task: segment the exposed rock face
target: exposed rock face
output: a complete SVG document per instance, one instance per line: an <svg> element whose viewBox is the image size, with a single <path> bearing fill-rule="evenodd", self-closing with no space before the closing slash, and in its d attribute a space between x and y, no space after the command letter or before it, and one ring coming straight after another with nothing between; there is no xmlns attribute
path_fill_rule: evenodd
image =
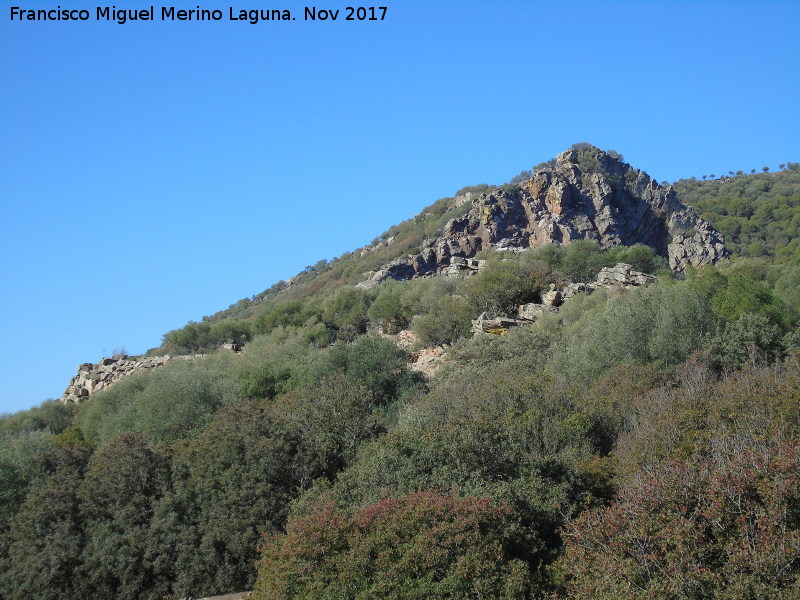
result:
<svg viewBox="0 0 800 600"><path fill-rule="evenodd" d="M412 356L412 361L410 365L411 370L419 372L428 377L433 376L441 367L447 356L445 346L436 346L429 348L424 348Z"/></svg>
<svg viewBox="0 0 800 600"><path fill-rule="evenodd" d="M96 364L84 363L79 366L77 375L72 378L69 385L60 399L61 403L82 402L94 393L108 388L127 376L162 366L174 357L170 355L132 358L125 355L111 358L104 358ZM202 357L206 355L187 355L174 358L191 359Z"/></svg>
<svg viewBox="0 0 800 600"><path fill-rule="evenodd" d="M414 349L419 339L416 333L411 330L406 329L401 331L396 334L387 334L381 333L381 336L392 341L399 347L410 353L410 361L409 365L411 370L419 372L428 377L432 376L441 367L447 356L447 349L443 346L426 347L415 351Z"/></svg>
<svg viewBox="0 0 800 600"><path fill-rule="evenodd" d="M619 263L613 267L605 267L600 270L595 282L589 283L569 283L558 289L554 284L550 285L549 290L542 295L542 302L519 305L516 310L516 315L511 317L505 316L489 318L482 314L478 319L472 321L472 332L477 333L489 333L503 335L512 327L529 324L547 313L558 313L559 307L564 301L581 292L590 293L602 287L627 289L642 286L646 286L656 282L658 278L653 275L640 272L633 270L631 265L624 263Z"/></svg>
<svg viewBox="0 0 800 600"><path fill-rule="evenodd" d="M167 354L166 356L134 358L125 356L110 358L104 358L96 364L84 363L79 366L77 375L73 377L60 400L62 403L75 402L80 402L86 399L91 395L108 387L127 375L160 366L172 358Z"/></svg>
<svg viewBox="0 0 800 600"><path fill-rule="evenodd" d="M450 266L452 257L470 258L484 248L521 250L551 243L566 244L579 239L596 240L603 249L618 245L646 244L668 259L672 270L681 271L687 266L713 263L727 255L722 236L690 208L680 202L671 186L663 187L645 173L596 148L587 146L566 151L558 156L554 166L536 172L532 178L517 186L485 193L472 200L472 208L465 216L449 221L442 237L423 242L417 253L393 260L370 278L376 283L386 278L405 279L442 272Z"/></svg>
<svg viewBox="0 0 800 600"><path fill-rule="evenodd" d="M644 273L633 270L631 265L623 263L619 263L613 267L605 267L601 269L593 286L595 289L599 287L611 287L617 285L625 287L632 287L649 285L656 282L658 278L654 275Z"/></svg>
<svg viewBox="0 0 800 600"><path fill-rule="evenodd" d="M454 275L473 274L478 272L485 266L486 262L485 260L468 259L466 258L455 256L450 257L450 264L446 271L447 275Z"/></svg>
<svg viewBox="0 0 800 600"><path fill-rule="evenodd" d="M168 361L174 358L189 360L206 357L206 354L195 354L173 356L169 355L146 357L130 357L126 355L104 358L96 364L84 363L79 366L77 375L72 378L69 385L60 399L61 403L82 402L96 392L106 389L129 375L162 366ZM239 354L242 350L242 345L238 343L229 343L220 345L219 350L226 350Z"/></svg>

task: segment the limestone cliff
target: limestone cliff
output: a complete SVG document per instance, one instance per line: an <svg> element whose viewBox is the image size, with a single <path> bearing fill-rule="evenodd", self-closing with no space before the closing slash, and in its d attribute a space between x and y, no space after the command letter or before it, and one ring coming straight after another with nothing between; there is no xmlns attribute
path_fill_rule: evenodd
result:
<svg viewBox="0 0 800 600"><path fill-rule="evenodd" d="M670 186L662 186L645 173L633 168L613 155L583 143L559 155L551 164L535 173L532 178L516 186L508 186L485 193L474 199L470 211L462 217L450 221L439 238L425 241L416 253L393 260L371 276L370 281L375 282L388 278L405 279L441 272L449 266L451 257L471 257L484 248L523 250L549 243L567 244L578 239L596 240L603 248L619 245L646 244L668 259L672 270L681 271L687 266L712 263L727 255L722 236L680 200Z"/></svg>

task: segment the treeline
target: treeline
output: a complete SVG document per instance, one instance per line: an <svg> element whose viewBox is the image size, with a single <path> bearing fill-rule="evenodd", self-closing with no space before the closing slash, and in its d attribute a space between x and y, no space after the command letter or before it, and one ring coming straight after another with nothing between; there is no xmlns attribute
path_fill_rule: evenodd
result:
<svg viewBox="0 0 800 600"><path fill-rule="evenodd" d="M487 255L488 266L476 277L384 283L369 292L346 286L326 296L276 303L243 324L252 329L242 355L213 351L206 359L174 360L149 373L129 377L77 407L50 403L0 420L0 592L7 600L93 598L174 599L256 588L256 598L359 598L704 597L723 589L728 598L796 597L800 564L800 483L798 479L800 269L749 258L691 270L679 281L662 269L658 285L628 292L602 291L574 296L556 313L502 336L468 337L469 319L537 298L551 281L593 280L601 267L624 259L643 271L661 270L664 261L642 246L602 252L589 242L514 254ZM392 342L370 332L378 325L388 332L411 326L426 343L452 343L444 368L428 382L408 369L408 356Z"/></svg>
<svg viewBox="0 0 800 600"><path fill-rule="evenodd" d="M407 369L407 356L389 341L369 336L324 350L311 349L296 332L281 331L253 341L242 356L220 354L191 362L173 362L149 374L129 378L82 405L74 419L75 407L53 403L3 420L0 441L0 466L3 476L0 572L3 598L182 598L251 587L255 577L254 563L262 533L282 530L291 501L318 479L332 479L352 460L359 445L386 430L398 402L422 389L422 380Z"/></svg>
<svg viewBox="0 0 800 600"><path fill-rule="evenodd" d="M727 248L736 255L748 257L767 257L781 264L800 265L800 238L797 233L800 226L800 163L789 163L786 170L770 174L763 173L709 181L700 181L694 178L677 181L673 185L680 198L697 209L698 213L724 235Z"/></svg>

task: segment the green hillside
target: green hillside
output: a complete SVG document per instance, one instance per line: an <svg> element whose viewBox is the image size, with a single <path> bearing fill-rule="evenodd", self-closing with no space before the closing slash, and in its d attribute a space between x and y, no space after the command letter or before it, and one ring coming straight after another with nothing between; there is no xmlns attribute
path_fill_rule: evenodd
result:
<svg viewBox="0 0 800 600"><path fill-rule="evenodd" d="M331 599L731 598L796 598L800 593L800 276L796 241L800 172L793 163L783 172L733 177L729 182L682 180L674 184L679 196L724 233L733 257L674 276L648 245L606 249L586 240L517 253L484 251L485 266L477 275L384 281L367 291L353 286L364 274L415 248L469 208L451 198L440 200L360 250L310 268L295 278L204 320L167 333L157 353L209 354L133 375L77 405L52 403L0 419L0 594L3 600L102 598L172 600L254 589L253 599ZM520 303L539 302L552 285L594 281L601 268L621 262L660 277L655 285L578 293L531 324L508 330L507 335L471 335L471 320L482 314L505 314ZM430 378L410 368L411 354L444 344L446 359ZM392 337L402 331L418 341L401 348ZM215 349L229 341L245 344L241 353Z"/></svg>
<svg viewBox="0 0 800 600"><path fill-rule="evenodd" d="M749 257L766 257L777 263L796 266L800 265L800 242L797 235L800 228L800 163L788 163L783 170L775 173L739 174L710 180L684 179L677 181L673 185L681 199L686 203L694 206L699 213L724 235L726 245L734 255Z"/></svg>

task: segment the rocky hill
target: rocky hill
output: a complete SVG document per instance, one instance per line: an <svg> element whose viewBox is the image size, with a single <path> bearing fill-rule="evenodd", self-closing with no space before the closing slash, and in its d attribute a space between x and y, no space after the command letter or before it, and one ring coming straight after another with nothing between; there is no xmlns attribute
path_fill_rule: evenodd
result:
<svg viewBox="0 0 800 600"><path fill-rule="evenodd" d="M435 275L471 274L479 271L486 261L472 258L487 248L517 252L550 244L566 245L577 240L594 240L604 249L619 246L647 245L669 261L670 268L679 273L687 266L713 263L727 255L722 236L690 207L682 203L671 186L662 186L645 173L630 166L614 151L606 152L588 144L577 144L536 170L531 177L515 185L510 184L481 192L469 191L452 198L442 216L453 215L432 236L415 245L404 244L393 235L383 235L377 243L338 259L338 263L353 263L397 245L401 255L378 268L361 273L359 287L367 290L387 279L406 280ZM170 354L140 358L104 358L97 364L82 364L61 398L61 402L80 402L130 375L162 365ZM305 272L284 283L283 291L306 283ZM424 221L435 214L426 209L418 217L424 231ZM184 359L203 355L185 351L178 351ZM490 318L475 330L493 329ZM501 316L515 319L523 313L518 312ZM348 268L358 270L359 264L350 264Z"/></svg>
<svg viewBox="0 0 800 600"><path fill-rule="evenodd" d="M619 155L581 144L503 187L474 186L442 199L355 252L309 267L292 279L204 320L167 333L161 348L145 357L116 356L80 366L63 399L0 420L0 595L3 600L113 598L194 598L250 589L254 600L273 598L572 598L640 598L670 588L676 597L707 596L789 598L800 588L800 536L795 508L800 502L800 268L776 249L791 246L800 187L794 172L684 185L726 235L741 218L754 234L763 228L764 256L745 238L732 239L732 259L690 270L727 254L719 234L666 187L624 163ZM727 197L739 185L745 197Z"/></svg>
<svg viewBox="0 0 800 600"><path fill-rule="evenodd" d="M369 275L369 281L376 283L388 278L403 280L442 272L449 266L451 257L471 258L485 248L523 250L551 243L566 244L579 239L595 240L604 248L621 245L646 244L669 260L670 268L681 272L686 266L713 263L726 255L723 238L713 227L680 201L671 186L662 186L645 173L621 161L616 154L608 153L587 144L579 144L561 154L547 166L519 185L505 186L475 197L467 214L449 221L440 237L426 240L417 251L389 262Z"/></svg>

